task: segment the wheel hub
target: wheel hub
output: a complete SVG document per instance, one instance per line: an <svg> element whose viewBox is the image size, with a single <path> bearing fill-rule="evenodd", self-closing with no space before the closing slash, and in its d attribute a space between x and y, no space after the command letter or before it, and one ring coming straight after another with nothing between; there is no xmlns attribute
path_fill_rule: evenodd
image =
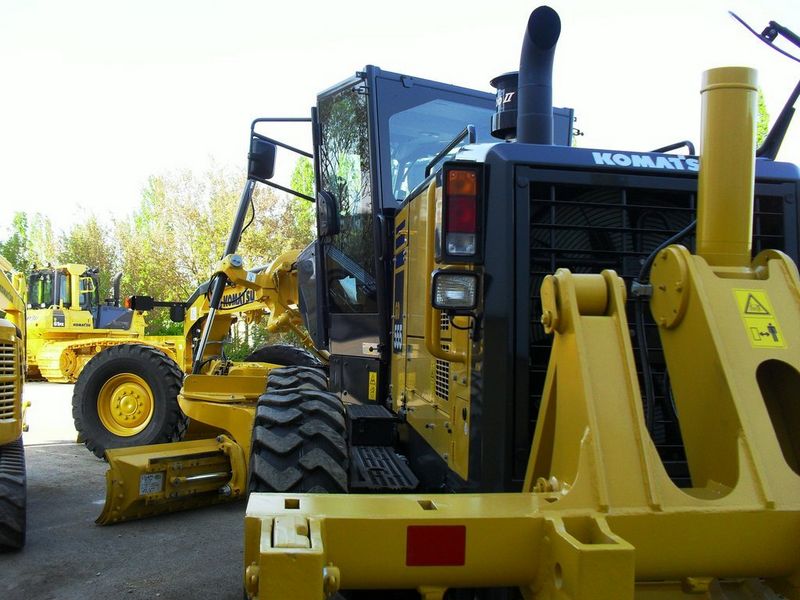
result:
<svg viewBox="0 0 800 600"><path fill-rule="evenodd" d="M153 416L154 402L153 393L145 380L138 376L130 373L123 373L112 377L103 385L98 396L98 414L103 425L106 429L115 435L126 437L133 436L145 429Z"/></svg>

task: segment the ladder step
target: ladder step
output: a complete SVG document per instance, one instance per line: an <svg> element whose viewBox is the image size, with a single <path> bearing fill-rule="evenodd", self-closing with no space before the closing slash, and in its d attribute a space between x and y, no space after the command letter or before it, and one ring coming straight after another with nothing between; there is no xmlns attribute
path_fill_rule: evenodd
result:
<svg viewBox="0 0 800 600"><path fill-rule="evenodd" d="M418 480L406 463L404 459L395 453L391 447L383 446L352 446L351 450L350 473L350 487L352 491L378 492L387 491L399 492L412 491L418 486Z"/></svg>

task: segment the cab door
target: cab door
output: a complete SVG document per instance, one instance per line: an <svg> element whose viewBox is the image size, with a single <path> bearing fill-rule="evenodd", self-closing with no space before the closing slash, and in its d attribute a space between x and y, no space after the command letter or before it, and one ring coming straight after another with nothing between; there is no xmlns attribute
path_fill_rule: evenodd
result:
<svg viewBox="0 0 800 600"><path fill-rule="evenodd" d="M318 189L332 197L337 225L319 238L319 253L326 312L327 335L331 356L331 387L345 398L360 401L377 401L381 395L379 377L381 350L381 308L385 292L377 257L381 236L373 178L373 168L367 83L358 77L319 97L317 107L317 125Z"/></svg>

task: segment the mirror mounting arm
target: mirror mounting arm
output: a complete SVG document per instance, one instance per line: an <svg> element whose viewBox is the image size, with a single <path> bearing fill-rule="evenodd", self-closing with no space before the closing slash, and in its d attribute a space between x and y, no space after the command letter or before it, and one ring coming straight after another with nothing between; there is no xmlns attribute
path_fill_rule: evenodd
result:
<svg viewBox="0 0 800 600"><path fill-rule="evenodd" d="M316 202L316 199L312 197L302 193L267 180L263 180L259 179L259 182L282 191L311 202Z"/></svg>

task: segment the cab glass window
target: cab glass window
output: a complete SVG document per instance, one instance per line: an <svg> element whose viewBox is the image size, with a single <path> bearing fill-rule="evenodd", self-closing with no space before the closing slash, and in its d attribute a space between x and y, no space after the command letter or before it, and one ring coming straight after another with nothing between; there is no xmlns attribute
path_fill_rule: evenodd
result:
<svg viewBox="0 0 800 600"><path fill-rule="evenodd" d="M95 299L98 293L94 279L89 276L81 276L80 280L79 299L81 309L85 310L89 310L96 304Z"/></svg>
<svg viewBox="0 0 800 600"><path fill-rule="evenodd" d="M441 99L435 99L393 114L388 120L389 144L393 195L396 200L401 201L407 197L408 193L425 179L425 168L437 153L444 149L469 123L476 127L477 143L494 141L490 131L491 117L493 113L492 109Z"/></svg>
<svg viewBox="0 0 800 600"><path fill-rule="evenodd" d="M69 274L65 272L56 272L56 303L61 305L66 308L71 308L71 287Z"/></svg>
<svg viewBox="0 0 800 600"><path fill-rule="evenodd" d="M53 304L54 276L54 272L32 272L28 288L28 305L32 308L43 308L48 307Z"/></svg>
<svg viewBox="0 0 800 600"><path fill-rule="evenodd" d="M336 201L339 220L339 232L328 240L325 256L330 305L332 312L361 313L377 312L375 273L374 226L366 86L360 83L319 99L318 110L320 129L320 169L323 189L331 193Z"/></svg>

